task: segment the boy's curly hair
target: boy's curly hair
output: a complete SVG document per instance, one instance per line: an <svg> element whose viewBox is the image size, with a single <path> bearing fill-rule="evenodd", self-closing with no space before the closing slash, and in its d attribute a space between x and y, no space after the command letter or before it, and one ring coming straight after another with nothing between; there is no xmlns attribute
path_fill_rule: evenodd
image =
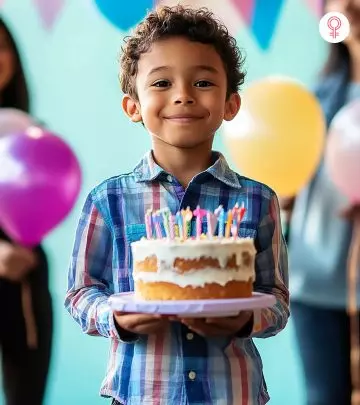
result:
<svg viewBox="0 0 360 405"><path fill-rule="evenodd" d="M121 65L120 80L122 91L134 98L137 99L135 80L137 75L138 67L138 63L140 56L148 51L153 43L160 39L173 36L181 36L187 38L192 41L213 45L223 61L227 77L227 95L237 92L244 81L245 73L243 70L244 59L236 44L236 40L229 34L228 30L221 22L217 20L212 12L205 8L195 9L185 7L181 5L173 7L161 7L150 13L147 16L136 28L133 35L125 38L120 61Z"/></svg>

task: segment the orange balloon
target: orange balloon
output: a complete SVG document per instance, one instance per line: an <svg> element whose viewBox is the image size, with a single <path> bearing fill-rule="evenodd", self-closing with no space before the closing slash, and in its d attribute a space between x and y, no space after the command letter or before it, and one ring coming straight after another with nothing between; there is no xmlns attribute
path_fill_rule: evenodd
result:
<svg viewBox="0 0 360 405"><path fill-rule="evenodd" d="M223 126L224 141L231 156L241 173L246 176L262 182L270 186L281 196L294 196L312 177L320 161L323 151L325 135L325 122L322 110L316 98L301 84L291 79L281 78L268 78L255 82L247 88L242 97L242 106L240 111L233 121L225 122Z"/></svg>

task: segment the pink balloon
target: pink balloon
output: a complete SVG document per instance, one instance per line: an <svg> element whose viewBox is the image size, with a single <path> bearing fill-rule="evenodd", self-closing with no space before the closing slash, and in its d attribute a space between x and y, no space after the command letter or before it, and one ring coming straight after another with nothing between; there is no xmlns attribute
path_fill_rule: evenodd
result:
<svg viewBox="0 0 360 405"><path fill-rule="evenodd" d="M342 108L335 116L329 129L328 140L326 150L325 161L328 167L329 172L334 183L342 193L347 196L351 203L356 204L360 203L360 110L360 100L356 100Z"/></svg>
<svg viewBox="0 0 360 405"><path fill-rule="evenodd" d="M14 241L25 246L31 247L41 242L45 235L61 222L71 210L77 199L81 185L81 171L78 160L68 145L59 137L38 127L32 127L23 133L11 135L0 139L0 221L3 228Z"/></svg>

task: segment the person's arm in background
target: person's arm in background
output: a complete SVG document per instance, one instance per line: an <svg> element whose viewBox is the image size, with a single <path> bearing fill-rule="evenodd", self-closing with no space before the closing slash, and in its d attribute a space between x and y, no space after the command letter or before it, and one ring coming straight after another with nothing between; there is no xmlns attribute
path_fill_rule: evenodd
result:
<svg viewBox="0 0 360 405"><path fill-rule="evenodd" d="M8 238L4 232L0 230L0 278L2 278L12 282L22 282L30 272L37 267L46 264L46 257L41 247L39 246L33 249L25 248L14 243Z"/></svg>

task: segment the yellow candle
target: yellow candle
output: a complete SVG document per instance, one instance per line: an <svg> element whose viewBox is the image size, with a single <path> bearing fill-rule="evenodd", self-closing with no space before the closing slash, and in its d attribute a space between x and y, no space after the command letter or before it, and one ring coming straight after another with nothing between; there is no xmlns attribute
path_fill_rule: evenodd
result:
<svg viewBox="0 0 360 405"><path fill-rule="evenodd" d="M183 220L184 238L185 239L187 239L189 234L191 220L193 215L191 209L190 211L190 207L187 207L186 210L183 209L182 208L181 213Z"/></svg>
<svg viewBox="0 0 360 405"><path fill-rule="evenodd" d="M232 210L228 210L227 216L227 220L225 232L225 237L228 238L230 237L232 221L233 219Z"/></svg>

